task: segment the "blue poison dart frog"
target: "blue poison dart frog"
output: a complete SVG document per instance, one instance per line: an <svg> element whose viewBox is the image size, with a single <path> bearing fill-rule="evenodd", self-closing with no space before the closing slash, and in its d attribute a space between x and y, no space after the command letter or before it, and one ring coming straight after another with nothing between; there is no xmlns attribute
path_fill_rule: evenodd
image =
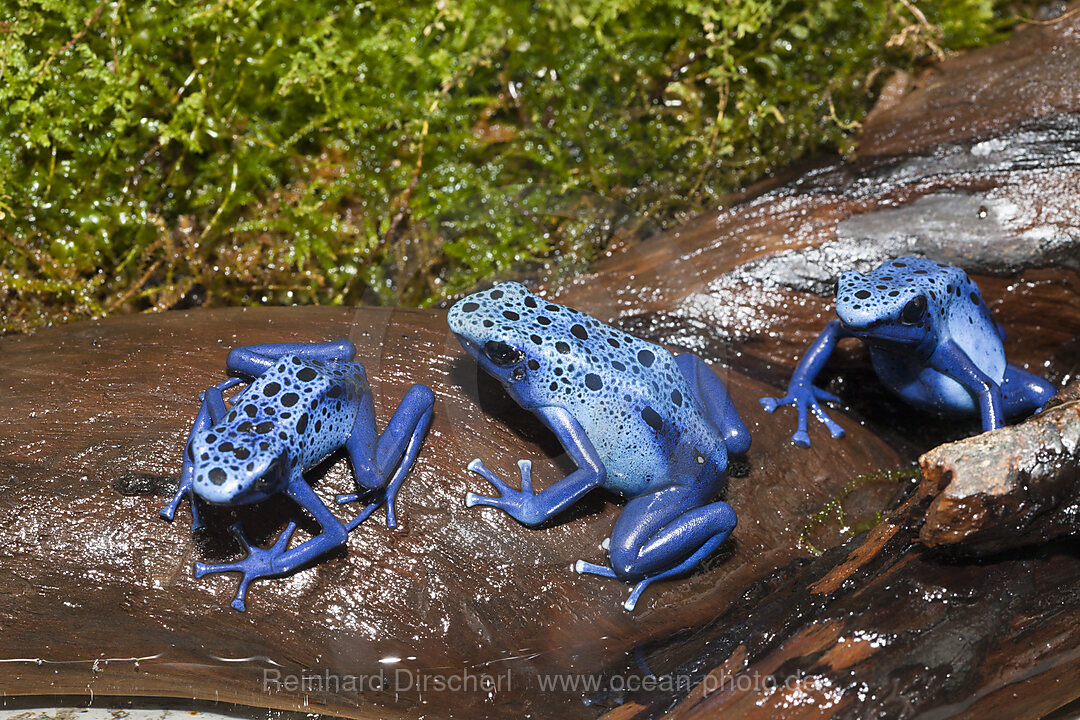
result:
<svg viewBox="0 0 1080 720"><path fill-rule="evenodd" d="M799 363L783 398L761 398L761 404L768 413L783 405L795 405L799 423L792 442L808 448L807 411L812 412L834 437L841 437L844 430L825 413L818 401L839 402L838 398L812 384L840 339L851 336L863 340L868 346L875 373L890 390L915 407L943 415L966 416L981 415L983 431L1001 428L1005 418L1023 417L1039 409L1055 392L1052 384L1006 361L1003 345L1004 329L995 323L974 282L960 268L916 257L904 257L884 263L866 275L853 271L843 272L838 283L836 309L839 320L831 320Z"/></svg>
<svg viewBox="0 0 1080 720"><path fill-rule="evenodd" d="M631 611L646 586L656 580L688 572L723 543L737 523L733 508L715 498L723 485L729 452L741 456L749 450L750 436L720 379L704 361L691 354L673 355L663 348L620 331L574 309L550 303L510 281L459 300L448 313L449 326L469 355L502 385L519 405L535 414L557 437L579 469L534 495L530 460L518 460L523 487L516 490L475 459L467 467L491 483L500 496L490 497L467 493L466 506L484 505L502 509L521 523L537 525L568 508L595 487L601 487L629 497L606 545L611 567L578 561L575 570L637 583L623 607Z"/></svg>
<svg viewBox="0 0 1080 720"><path fill-rule="evenodd" d="M193 527L202 527L196 500L216 505L234 506L260 502L282 491L311 515L321 528L319 534L288 550L288 544L297 523L291 522L268 551L252 545L237 522L230 529L248 553L244 560L222 564L195 563L196 578L210 573L237 572L244 574L232 606L243 612L247 586L253 579L286 575L345 543L347 534L386 501L388 527L395 527L394 500L400 486L417 455L432 416L433 394L426 385L412 385L381 435L376 432L372 395L363 366L352 361L356 351L351 341L346 339L325 343L290 343L255 345L232 350L227 357L227 369L239 375L205 391L184 452L179 490L160 515L171 521L183 496L190 496ZM361 494L339 495L339 504L363 497L373 501L347 525L343 525L327 508L303 478L303 472L343 446L348 453ZM226 404L222 392L247 380L251 383Z"/></svg>

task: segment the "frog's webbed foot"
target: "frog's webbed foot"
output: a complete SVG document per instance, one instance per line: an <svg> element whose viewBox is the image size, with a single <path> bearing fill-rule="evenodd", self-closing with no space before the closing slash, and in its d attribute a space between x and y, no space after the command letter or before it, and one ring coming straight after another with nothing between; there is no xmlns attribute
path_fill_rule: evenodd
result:
<svg viewBox="0 0 1080 720"><path fill-rule="evenodd" d="M531 481L531 461L522 459L518 461L521 477L521 489L517 490L505 482L489 469L478 459L475 459L468 464L467 469L478 474L490 482L499 493L499 497L481 496L469 491L465 497L465 503L468 508L478 505L500 508L522 522L530 522L529 506L535 497Z"/></svg>
<svg viewBox="0 0 1080 720"><path fill-rule="evenodd" d="M230 525L230 530L247 553L247 557L239 561L217 564L195 563L194 575L198 579L208 574L227 572L239 572L243 574L238 590L230 606L241 612L245 612L245 598L248 586L252 580L264 577L273 577L288 572L274 568L274 561L284 555L289 542L296 527L296 522L290 522L271 548L265 550L252 544L239 522Z"/></svg>
<svg viewBox="0 0 1080 720"><path fill-rule="evenodd" d="M838 403L842 402L837 396L813 385L793 382L789 385L787 394L780 398L764 397L758 401L766 412L773 413L779 406L794 405L798 414L798 425L792 439L795 444L804 447L810 447L810 440L807 425L809 410L826 427L834 439L844 436L844 430L840 425L830 418L820 404L821 401Z"/></svg>
<svg viewBox="0 0 1080 720"><path fill-rule="evenodd" d="M633 611L639 598L643 592L652 582L665 576L664 573L645 578L637 582L632 589L628 598L623 604L624 610ZM590 574L605 577L614 578L618 577L614 570L608 566L595 564L579 559L575 565L575 570L580 574Z"/></svg>

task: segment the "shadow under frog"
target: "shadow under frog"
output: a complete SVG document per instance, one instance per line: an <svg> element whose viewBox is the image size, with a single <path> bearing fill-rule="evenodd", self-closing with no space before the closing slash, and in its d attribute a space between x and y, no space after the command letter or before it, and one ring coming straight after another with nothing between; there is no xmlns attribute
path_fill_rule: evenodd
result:
<svg viewBox="0 0 1080 720"><path fill-rule="evenodd" d="M729 452L741 456L749 450L750 436L721 381L706 363L692 354L674 356L663 348L633 337L576 310L542 300L518 283L505 283L458 301L447 314L451 331L482 370L500 382L514 402L531 412L554 433L578 469L539 493L533 493L530 460L519 460L521 490L511 487L476 459L467 466L495 486L497 497L467 493L466 506L483 505L500 508L525 525L539 525L569 508L599 486L629 498L606 544L611 566L578 561L576 570L637 583L623 606L631 611L646 587L653 581L691 571L725 541L737 522L730 505L714 498L724 485Z"/></svg>

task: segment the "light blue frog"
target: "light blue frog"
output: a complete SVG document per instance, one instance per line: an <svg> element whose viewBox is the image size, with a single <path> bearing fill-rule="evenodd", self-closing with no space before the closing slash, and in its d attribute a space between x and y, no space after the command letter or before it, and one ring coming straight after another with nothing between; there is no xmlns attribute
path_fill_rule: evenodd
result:
<svg viewBox="0 0 1080 720"><path fill-rule="evenodd" d="M237 376L206 390L184 451L179 490L160 515L171 521L182 498L190 496L193 526L201 526L196 499L215 505L234 506L260 502L278 493L284 493L316 519L321 533L288 550L296 522L291 522L268 551L252 545L238 523L230 528L248 554L242 561L220 564L195 563L195 575L236 571L243 575L232 607L244 612L247 587L253 579L286 575L345 543L347 534L385 501L388 526L395 527L394 499L416 457L432 417L433 393L422 384L412 386L380 436L376 431L373 400L363 366L352 361L356 351L350 340L323 343L285 343L248 346L231 350L226 361L229 370L250 379L250 384L233 398L231 407L227 406L221 392L245 381ZM349 454L357 483L373 501L347 525L341 524L304 480L303 472L342 446ZM339 504L360 498L360 494L338 495Z"/></svg>
<svg viewBox="0 0 1080 720"><path fill-rule="evenodd" d="M533 526L565 510L594 488L602 487L631 498L617 520L607 546L611 567L578 561L576 571L637 582L624 606L631 611L646 586L653 581L689 571L725 541L737 522L730 505L715 498L724 483L729 452L740 456L749 450L750 436L720 379L704 361L691 354L673 355L663 348L633 337L576 310L545 301L512 281L469 296L452 306L448 318L451 330L480 367L499 381L518 404L534 413L554 432L579 469L539 493L532 492L530 460L519 460L522 490L513 489L476 459L467 466L490 482L501 495L495 498L468 493L465 504L499 507L521 522Z"/></svg>
<svg viewBox="0 0 1080 720"><path fill-rule="evenodd" d="M808 448L807 415L811 411L835 437L843 436L843 429L824 412L819 401L840 401L833 395L812 384L841 337L858 337L868 345L874 370L885 386L914 407L944 415L967 416L980 414L984 432L1001 427L1005 418L1023 417L1036 411L1056 392L1053 386L1043 379L1006 361L1003 345L1004 329L995 323L974 282L960 268L917 257L904 257L884 263L866 275L851 270L840 275L835 308L839 319L830 322L797 366L783 398L761 398L763 408L770 412L783 405L795 405L799 422L792 442Z"/></svg>

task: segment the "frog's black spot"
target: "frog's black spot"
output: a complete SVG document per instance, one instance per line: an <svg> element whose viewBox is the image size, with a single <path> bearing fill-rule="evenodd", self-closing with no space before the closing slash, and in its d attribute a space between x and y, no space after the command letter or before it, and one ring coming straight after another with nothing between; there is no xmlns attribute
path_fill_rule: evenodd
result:
<svg viewBox="0 0 1080 720"><path fill-rule="evenodd" d="M343 392L342 388L339 386L335 386L327 393L327 397L331 399L335 399L341 396Z"/></svg>
<svg viewBox="0 0 1080 720"><path fill-rule="evenodd" d="M322 428L322 422L321 420L317 420L314 425L314 428L315 432L320 432Z"/></svg>
<svg viewBox="0 0 1080 720"><path fill-rule="evenodd" d="M236 420L238 416L238 413L235 409L229 413L226 419L230 422L232 422Z"/></svg>
<svg viewBox="0 0 1080 720"><path fill-rule="evenodd" d="M271 431L274 427L274 423L269 421L265 421L255 426L255 431L260 434L264 434Z"/></svg>
<svg viewBox="0 0 1080 720"><path fill-rule="evenodd" d="M882 276L879 278L883 281L890 281L893 279L892 276Z"/></svg>
<svg viewBox="0 0 1080 720"><path fill-rule="evenodd" d="M247 404L243 409L246 414L250 417L255 417L257 410L255 406L251 404Z"/></svg>
<svg viewBox="0 0 1080 720"><path fill-rule="evenodd" d="M555 346L557 350L561 353L565 354L569 352L570 346L566 342L562 341L558 341Z"/></svg>
<svg viewBox="0 0 1080 720"><path fill-rule="evenodd" d="M956 295L957 297L961 297L962 295L962 289L958 286L956 289Z"/></svg>
<svg viewBox="0 0 1080 720"><path fill-rule="evenodd" d="M672 402L676 405L681 407L683 398L679 390L675 389L671 391L671 396Z"/></svg>
<svg viewBox="0 0 1080 720"><path fill-rule="evenodd" d="M562 375L564 371L562 367L556 367L553 372L556 376L560 376Z"/></svg>
<svg viewBox="0 0 1080 720"><path fill-rule="evenodd" d="M226 473L220 468L214 467L208 473L208 478L214 485L220 485L224 483L227 477Z"/></svg>
<svg viewBox="0 0 1080 720"><path fill-rule="evenodd" d="M499 299L503 297L503 291L495 289L490 292L490 297L493 299Z"/></svg>
<svg viewBox="0 0 1080 720"><path fill-rule="evenodd" d="M898 261L895 261L891 264L897 267L906 267L907 265L906 263Z"/></svg>
<svg viewBox="0 0 1080 720"><path fill-rule="evenodd" d="M578 338L582 340L588 340L588 334L585 328L580 324L576 324L571 327L571 334Z"/></svg>
<svg viewBox="0 0 1080 720"><path fill-rule="evenodd" d="M288 436L286 432L282 430L283 431L279 431L279 438L282 440L287 440Z"/></svg>
<svg viewBox="0 0 1080 720"><path fill-rule="evenodd" d="M616 339L612 338L608 338L607 341L610 346L614 348L619 348L620 344Z"/></svg>
<svg viewBox="0 0 1080 720"><path fill-rule="evenodd" d="M512 321L516 321L520 319L519 314L513 311L507 310L502 313L505 318Z"/></svg>
<svg viewBox="0 0 1080 720"><path fill-rule="evenodd" d="M539 336L534 334L530 336L530 338L533 343L538 345L542 344L542 338Z"/></svg>
<svg viewBox="0 0 1080 720"><path fill-rule="evenodd" d="M643 349L638 354L638 359L641 364L646 367L650 367L655 360L655 356L651 351Z"/></svg>
<svg viewBox="0 0 1080 720"><path fill-rule="evenodd" d="M548 317L544 316L537 316L537 322L542 325L550 325L552 321Z"/></svg>
<svg viewBox="0 0 1080 720"><path fill-rule="evenodd" d="M282 412L280 416L281 419L287 419L291 417L293 413L285 411L287 412Z"/></svg>
<svg viewBox="0 0 1080 720"><path fill-rule="evenodd" d="M534 297L530 296L526 297L524 301L525 305L531 308L537 308L537 303Z"/></svg>
<svg viewBox="0 0 1080 720"><path fill-rule="evenodd" d="M915 269L914 274L923 275L925 275L929 273L925 270L919 269L921 270L916 270Z"/></svg>
<svg viewBox="0 0 1080 720"><path fill-rule="evenodd" d="M290 392L285 394L281 397L281 403L286 407L290 407L294 405L298 402L299 398L298 394L294 392Z"/></svg>
<svg viewBox="0 0 1080 720"><path fill-rule="evenodd" d="M896 290L894 290L888 293L890 297L895 297L899 296L900 292Z"/></svg>
<svg viewBox="0 0 1080 720"><path fill-rule="evenodd" d="M611 364L613 368L621 372L626 370L626 366L621 362L616 360L612 360Z"/></svg>
<svg viewBox="0 0 1080 720"><path fill-rule="evenodd" d="M601 379L597 374L590 373L585 376L585 384L587 388L594 391L598 391L603 387L603 383Z"/></svg>
<svg viewBox="0 0 1080 720"><path fill-rule="evenodd" d="M648 425L658 432L661 431L663 423L662 419L658 413L652 408L650 406L646 406L641 412L642 417Z"/></svg>
<svg viewBox="0 0 1080 720"><path fill-rule="evenodd" d="M250 452L245 448L237 448L234 454L237 459L241 460L245 460L250 456Z"/></svg>
<svg viewBox="0 0 1080 720"><path fill-rule="evenodd" d="M245 421L238 426L237 430L241 432L249 432L252 428L254 424L249 421Z"/></svg>
<svg viewBox="0 0 1080 720"><path fill-rule="evenodd" d="M551 312L558 312L562 309L560 306L552 304L545 305L545 309Z"/></svg>
<svg viewBox="0 0 1080 720"><path fill-rule="evenodd" d="M855 293L855 297L862 299L866 299L870 297L871 293L866 290L860 290Z"/></svg>
<svg viewBox="0 0 1080 720"><path fill-rule="evenodd" d="M312 368L306 366L297 372L297 378L302 381L308 382L314 379L317 375L316 371Z"/></svg>
<svg viewBox="0 0 1080 720"><path fill-rule="evenodd" d="M490 320L486 320L486 318L483 322L483 326L486 328L491 328L495 324Z"/></svg>
<svg viewBox="0 0 1080 720"><path fill-rule="evenodd" d="M970 293L970 298L973 304L978 305L979 301L979 297L977 293L973 291L973 292Z"/></svg>
<svg viewBox="0 0 1080 720"><path fill-rule="evenodd" d="M888 286L882 285L877 285L876 288L878 290L887 290L888 288Z"/></svg>
<svg viewBox="0 0 1080 720"><path fill-rule="evenodd" d="M296 428L298 433L302 433L306 430L308 422L308 414L306 413L299 418Z"/></svg>
<svg viewBox="0 0 1080 720"><path fill-rule="evenodd" d="M557 382L552 382L549 387L550 390L553 391L557 390L558 386Z"/></svg>
<svg viewBox="0 0 1080 720"><path fill-rule="evenodd" d="M222 443L218 448L219 452L228 452L233 451L234 447L232 443L227 441Z"/></svg>
<svg viewBox="0 0 1080 720"><path fill-rule="evenodd" d="M474 302L465 302L461 308L463 312L473 312L479 309L479 304Z"/></svg>
<svg viewBox="0 0 1080 720"><path fill-rule="evenodd" d="M528 368L534 371L538 370L540 367L539 363L535 360L530 360L528 363Z"/></svg>
<svg viewBox="0 0 1080 720"><path fill-rule="evenodd" d="M265 451L269 449L269 443L265 442L259 442L259 447L261 451Z"/></svg>
<svg viewBox="0 0 1080 720"><path fill-rule="evenodd" d="M268 396L272 396L277 394L281 389L281 385L275 382L272 382L265 386L263 391L264 395Z"/></svg>
<svg viewBox="0 0 1080 720"><path fill-rule="evenodd" d="M206 437L206 441L209 443L215 443L217 439L216 435L212 434L211 434Z"/></svg>
<svg viewBox="0 0 1080 720"><path fill-rule="evenodd" d="M297 365L301 364L301 359L297 356L293 356L291 360L292 364L296 364Z"/></svg>

